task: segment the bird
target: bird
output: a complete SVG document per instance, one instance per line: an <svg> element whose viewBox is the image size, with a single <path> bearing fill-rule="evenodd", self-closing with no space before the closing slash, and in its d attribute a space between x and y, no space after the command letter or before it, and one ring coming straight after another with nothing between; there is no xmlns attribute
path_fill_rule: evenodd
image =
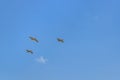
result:
<svg viewBox="0 0 120 80"><path fill-rule="evenodd" d="M27 48L26 52L32 54L33 54L33 51L32 50L28 50Z"/></svg>
<svg viewBox="0 0 120 80"><path fill-rule="evenodd" d="M34 41L38 43L39 41L34 37L30 37L32 36L28 37L33 41Z"/></svg>
<svg viewBox="0 0 120 80"><path fill-rule="evenodd" d="M64 40L60 38L57 38L58 43L59 42L64 43Z"/></svg>

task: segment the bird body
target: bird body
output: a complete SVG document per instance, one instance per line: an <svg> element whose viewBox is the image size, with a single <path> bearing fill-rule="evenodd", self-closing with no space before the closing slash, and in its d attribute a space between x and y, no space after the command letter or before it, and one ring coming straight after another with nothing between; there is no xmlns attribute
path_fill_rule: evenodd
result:
<svg viewBox="0 0 120 80"><path fill-rule="evenodd" d="M29 38L33 41L38 42L36 43L40 42L35 38L30 36Z"/></svg>
<svg viewBox="0 0 120 80"><path fill-rule="evenodd" d="M32 54L33 54L33 51L32 50L28 50L27 48L26 52Z"/></svg>
<svg viewBox="0 0 120 80"><path fill-rule="evenodd" d="M58 42L60 42L64 43L64 40L60 38L57 38Z"/></svg>

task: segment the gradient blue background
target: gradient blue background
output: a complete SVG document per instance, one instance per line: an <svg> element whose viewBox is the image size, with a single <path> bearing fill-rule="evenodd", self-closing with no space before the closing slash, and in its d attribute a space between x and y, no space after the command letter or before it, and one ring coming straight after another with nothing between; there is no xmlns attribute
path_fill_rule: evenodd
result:
<svg viewBox="0 0 120 80"><path fill-rule="evenodd" d="M120 80L120 0L0 0L0 80ZM40 56L45 56L49 61L45 64L40 64L34 60ZM37 37L41 41L37 44L29 40L29 36ZM34 55L30 55L25 52L25 49L32 49L35 53ZM64 38L65 43L58 43L56 39L58 37Z"/></svg>

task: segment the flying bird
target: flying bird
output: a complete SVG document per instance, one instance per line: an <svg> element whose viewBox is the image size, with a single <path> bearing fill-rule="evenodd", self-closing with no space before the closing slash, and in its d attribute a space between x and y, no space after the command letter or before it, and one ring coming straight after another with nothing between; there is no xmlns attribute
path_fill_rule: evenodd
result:
<svg viewBox="0 0 120 80"><path fill-rule="evenodd" d="M28 50L27 48L26 52L32 54L33 54L33 51L32 50Z"/></svg>
<svg viewBox="0 0 120 80"><path fill-rule="evenodd" d="M28 37L33 41L34 41L38 43L39 41L34 37L30 37L32 36Z"/></svg>
<svg viewBox="0 0 120 80"><path fill-rule="evenodd" d="M57 38L58 42L60 42L64 43L64 40L60 38Z"/></svg>

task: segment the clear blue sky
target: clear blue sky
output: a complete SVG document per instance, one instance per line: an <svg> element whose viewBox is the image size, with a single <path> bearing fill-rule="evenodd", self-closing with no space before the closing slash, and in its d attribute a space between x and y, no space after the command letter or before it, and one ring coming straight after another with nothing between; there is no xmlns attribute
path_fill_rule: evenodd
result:
<svg viewBox="0 0 120 80"><path fill-rule="evenodd" d="M120 0L0 0L0 80L120 80L120 21ZM48 60L46 64L42 64L34 60L40 56L45 56ZM29 40L29 36L37 37L41 42L37 44ZM35 53L34 55L30 55L25 52L26 49L32 49ZM64 38L65 43L58 43L56 39L58 37Z"/></svg>

